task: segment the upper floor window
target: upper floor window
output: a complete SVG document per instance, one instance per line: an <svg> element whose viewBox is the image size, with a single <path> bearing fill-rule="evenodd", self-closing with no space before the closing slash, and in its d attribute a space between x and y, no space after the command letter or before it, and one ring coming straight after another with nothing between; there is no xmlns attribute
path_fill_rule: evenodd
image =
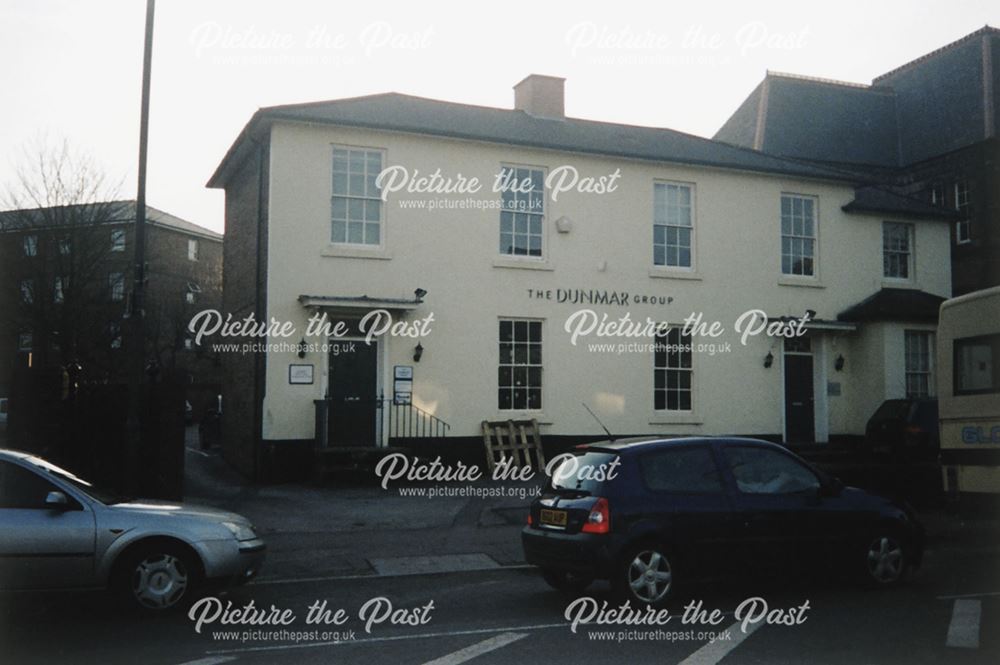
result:
<svg viewBox="0 0 1000 665"><path fill-rule="evenodd" d="M501 172L501 187L500 237L499 248L500 254L517 256L542 257L542 252L544 209L544 170L526 167L504 166Z"/></svg>
<svg viewBox="0 0 1000 665"><path fill-rule="evenodd" d="M34 281L31 279L25 279L20 282L20 291L22 303L27 304L32 304L34 301Z"/></svg>
<svg viewBox="0 0 1000 665"><path fill-rule="evenodd" d="M112 229L110 236L110 250L113 252L125 252L125 229Z"/></svg>
<svg viewBox="0 0 1000 665"><path fill-rule="evenodd" d="M941 206L945 204L945 188L943 184L939 183L936 183L931 186L930 193L931 202L932 204Z"/></svg>
<svg viewBox="0 0 1000 665"><path fill-rule="evenodd" d="M62 255L69 255L71 252L71 242L70 238L66 237L61 237L58 242L59 252Z"/></svg>
<svg viewBox="0 0 1000 665"><path fill-rule="evenodd" d="M902 223L883 222L883 276L888 278L909 280L912 275L912 265L913 225Z"/></svg>
<svg viewBox="0 0 1000 665"><path fill-rule="evenodd" d="M199 248L198 240L194 239L188 239L187 246L187 254L188 260L193 261L197 261Z"/></svg>
<svg viewBox="0 0 1000 665"><path fill-rule="evenodd" d="M954 184L954 200L956 210L967 216L970 214L969 197L968 185L966 181L959 181ZM971 223L968 218L956 222L956 243L961 244L967 243L971 241Z"/></svg>
<svg viewBox="0 0 1000 665"><path fill-rule="evenodd" d="M692 264L693 204L692 187L688 185L669 183L655 183L654 188L654 236L653 249L654 265L676 267L690 268Z"/></svg>
<svg viewBox="0 0 1000 665"><path fill-rule="evenodd" d="M781 263L782 275L813 276L815 267L816 241L816 197L793 195L781 195Z"/></svg>
<svg viewBox="0 0 1000 665"><path fill-rule="evenodd" d="M38 248L38 237L35 235L25 235L22 242L24 256L31 257L37 256Z"/></svg>
<svg viewBox="0 0 1000 665"><path fill-rule="evenodd" d="M538 410L542 408L541 398L542 380L542 322L537 320L511 319L500 319L499 326L498 410Z"/></svg>
<svg viewBox="0 0 1000 665"><path fill-rule="evenodd" d="M121 348L122 344L122 336L121 327L118 322L110 322L108 330L110 344L110 348L115 349Z"/></svg>
<svg viewBox="0 0 1000 665"><path fill-rule="evenodd" d="M382 169L383 151L373 149L337 147L333 149L332 214L331 243L378 246L382 241L381 227L382 215L381 192L375 182Z"/></svg>
<svg viewBox="0 0 1000 665"><path fill-rule="evenodd" d="M115 302L123 301L125 292L125 277L123 272L114 272L109 274L108 280L109 288L109 295L111 300Z"/></svg>
<svg viewBox="0 0 1000 665"><path fill-rule="evenodd" d="M654 351L654 409L670 411L692 411L692 341L690 335L683 335L680 328L672 328L665 334L657 336Z"/></svg>
<svg viewBox="0 0 1000 665"><path fill-rule="evenodd" d="M189 281L184 292L185 302L188 304L194 304L197 298L197 294L201 293L201 289L199 285Z"/></svg>
<svg viewBox="0 0 1000 665"><path fill-rule="evenodd" d="M905 367L906 397L911 398L920 398L927 397L933 394L932 385L932 333L927 331L916 331L908 330L904 332L905 338Z"/></svg>
<svg viewBox="0 0 1000 665"><path fill-rule="evenodd" d="M58 275L55 279L54 284L53 299L55 303L64 303L64 290L66 286L66 279Z"/></svg>

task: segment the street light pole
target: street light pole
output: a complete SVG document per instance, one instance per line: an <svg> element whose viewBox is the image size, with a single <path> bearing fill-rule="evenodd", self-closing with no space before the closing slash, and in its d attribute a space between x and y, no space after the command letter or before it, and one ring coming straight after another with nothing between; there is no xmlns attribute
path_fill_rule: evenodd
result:
<svg viewBox="0 0 1000 665"><path fill-rule="evenodd" d="M151 66L155 0L147 0L146 9L141 98L139 152L134 234L134 258L132 274L133 283L128 311L130 336L127 350L128 360L128 390L126 484L133 492L139 488L140 453L142 448L140 423L143 398L143 388L145 369L144 330L145 244L147 151Z"/></svg>

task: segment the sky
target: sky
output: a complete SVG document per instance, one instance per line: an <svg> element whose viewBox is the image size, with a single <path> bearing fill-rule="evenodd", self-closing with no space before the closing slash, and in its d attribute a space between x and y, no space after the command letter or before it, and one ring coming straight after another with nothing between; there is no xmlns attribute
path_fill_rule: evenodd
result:
<svg viewBox="0 0 1000 665"><path fill-rule="evenodd" d="M566 114L571 117L661 127L711 137L769 70L862 83L986 25L1000 26L1000 3L995 0L783 2L630 2L551 2L508 0L502 3L382 2L359 3L295 0L160 0L156 7L152 80L147 203L218 232L223 230L224 191L205 189L206 182L255 109L270 105L317 101L392 91L464 103L512 108L513 85L531 72L566 77ZM91 155L112 179L122 181L122 198L135 196L145 1L141 0L0 0L0 187L9 187L26 150L40 141L67 141L74 150Z"/></svg>

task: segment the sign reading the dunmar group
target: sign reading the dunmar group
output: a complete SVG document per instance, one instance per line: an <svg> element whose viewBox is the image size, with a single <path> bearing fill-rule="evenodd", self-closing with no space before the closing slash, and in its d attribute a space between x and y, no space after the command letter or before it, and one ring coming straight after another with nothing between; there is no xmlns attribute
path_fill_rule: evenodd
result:
<svg viewBox="0 0 1000 665"><path fill-rule="evenodd" d="M660 294L645 294L623 291L592 289L565 289L561 288L553 289L539 289L529 288L527 291L529 299L550 301L558 303L619 306L640 305L670 305L674 297Z"/></svg>

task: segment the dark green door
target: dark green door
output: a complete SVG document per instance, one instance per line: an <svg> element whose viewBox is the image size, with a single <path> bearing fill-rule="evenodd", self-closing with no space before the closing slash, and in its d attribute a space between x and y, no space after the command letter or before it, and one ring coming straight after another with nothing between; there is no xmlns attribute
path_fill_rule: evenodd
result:
<svg viewBox="0 0 1000 665"><path fill-rule="evenodd" d="M330 410L329 443L333 446L376 446L377 385L377 343L366 344L359 341L343 341L335 344L330 354Z"/></svg>

